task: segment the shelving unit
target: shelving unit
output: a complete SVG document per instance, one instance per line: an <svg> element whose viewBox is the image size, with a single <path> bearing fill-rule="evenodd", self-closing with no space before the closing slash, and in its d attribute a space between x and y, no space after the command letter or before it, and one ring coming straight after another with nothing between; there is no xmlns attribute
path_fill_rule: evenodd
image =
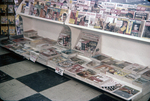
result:
<svg viewBox="0 0 150 101"><path fill-rule="evenodd" d="M64 26L68 26L70 28L71 32L71 48L73 49L75 46L76 42L78 39L82 31L88 31L89 33L93 33L98 35L101 36L101 45L100 50L101 48L101 53L105 54L112 57L116 59L127 61L133 63L137 63L145 66L149 66L150 68L150 53L149 55L150 49L150 39L146 39L132 36L125 35L113 32L103 31L105 30L94 29L82 26L70 24L68 23L69 19L69 15L66 20L65 23L57 21L50 20L45 18L37 17L30 15L20 13L21 9L21 6L18 7L17 14L20 15L23 19L23 27L24 31L30 30L33 29L37 31L39 36L43 36L42 37L51 39L56 40L58 39L59 34L63 28ZM140 92L136 94L128 99L125 99L124 97L118 96L121 98L125 100L135 100L135 101L147 93L143 92L143 89L132 84L113 78L116 80L122 83L130 86L134 88L139 90ZM88 81L88 80L74 76L75 75L69 73L68 71L64 70L64 73L74 78L78 79L82 81L98 88L98 89L102 89L98 86L97 86L93 83ZM46 65L51 68L56 69L56 67L52 65ZM115 94L106 90L105 91L107 92L113 95L119 96Z"/></svg>

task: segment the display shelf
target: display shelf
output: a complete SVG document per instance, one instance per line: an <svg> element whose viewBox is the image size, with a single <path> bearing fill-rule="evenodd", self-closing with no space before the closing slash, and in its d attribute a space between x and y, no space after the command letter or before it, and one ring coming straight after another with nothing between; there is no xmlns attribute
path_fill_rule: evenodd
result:
<svg viewBox="0 0 150 101"><path fill-rule="evenodd" d="M103 30L91 28L83 26L77 25L66 23L65 24L65 25L79 29L83 30L87 30L97 32L103 34L105 34L115 36L126 38L135 40L145 42L150 43L150 39L149 39L138 37L127 35L117 33Z"/></svg>
<svg viewBox="0 0 150 101"><path fill-rule="evenodd" d="M65 24L63 22L52 20L40 17L38 17L34 16L21 13L18 13L18 15L25 17L26 17L39 20L45 21L58 24Z"/></svg>

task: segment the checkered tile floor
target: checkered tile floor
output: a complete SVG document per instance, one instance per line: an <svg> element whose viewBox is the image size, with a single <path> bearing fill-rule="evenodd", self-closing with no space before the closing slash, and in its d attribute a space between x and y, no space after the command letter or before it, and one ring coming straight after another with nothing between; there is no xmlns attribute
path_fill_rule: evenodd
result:
<svg viewBox="0 0 150 101"><path fill-rule="evenodd" d="M118 101L118 100L103 93L98 90L94 89L91 87L80 82L76 81L64 76L61 76L52 71L44 66L37 63L34 63L28 60L24 59L20 56L13 53L2 48L0 48L0 101Z"/></svg>

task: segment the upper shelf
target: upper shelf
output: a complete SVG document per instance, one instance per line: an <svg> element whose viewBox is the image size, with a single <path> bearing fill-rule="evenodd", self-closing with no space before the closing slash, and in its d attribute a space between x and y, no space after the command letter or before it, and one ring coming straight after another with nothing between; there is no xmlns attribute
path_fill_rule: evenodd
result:
<svg viewBox="0 0 150 101"><path fill-rule="evenodd" d="M66 23L64 24L66 25L80 29L83 29L92 31L104 34L115 36L121 37L125 38L132 39L136 40L150 43L150 39L138 37L127 35L122 34L108 31L98 29L86 27L84 26L77 25Z"/></svg>
<svg viewBox="0 0 150 101"><path fill-rule="evenodd" d="M57 21L44 18L35 16L29 15L22 13L17 13L21 16L22 16L31 18L40 20L49 22L58 24L62 24L63 26L64 22Z"/></svg>

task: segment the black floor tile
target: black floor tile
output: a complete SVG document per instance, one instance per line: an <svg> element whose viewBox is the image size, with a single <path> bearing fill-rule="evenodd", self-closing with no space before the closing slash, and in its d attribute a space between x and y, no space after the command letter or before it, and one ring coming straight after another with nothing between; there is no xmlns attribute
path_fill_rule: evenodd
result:
<svg viewBox="0 0 150 101"><path fill-rule="evenodd" d="M96 97L90 100L91 101L120 101L118 100L117 100L111 97L104 94L101 95Z"/></svg>
<svg viewBox="0 0 150 101"><path fill-rule="evenodd" d="M2 83L13 79L13 78L1 71L0 72L0 83Z"/></svg>
<svg viewBox="0 0 150 101"><path fill-rule="evenodd" d="M36 73L35 73L28 75L18 78L16 79L18 80L31 88L38 92L42 91L51 87L55 86L64 82L68 81L69 79L65 77L59 75L54 72L51 71L47 69Z"/></svg>
<svg viewBox="0 0 150 101"><path fill-rule="evenodd" d="M6 65L7 65L18 62L25 60L24 58L23 60L23 57L18 55L14 53L10 53L6 54L0 55L0 67Z"/></svg>
<svg viewBox="0 0 150 101"><path fill-rule="evenodd" d="M35 94L26 98L19 100L20 101L53 101L49 99L38 93L39 94Z"/></svg>

